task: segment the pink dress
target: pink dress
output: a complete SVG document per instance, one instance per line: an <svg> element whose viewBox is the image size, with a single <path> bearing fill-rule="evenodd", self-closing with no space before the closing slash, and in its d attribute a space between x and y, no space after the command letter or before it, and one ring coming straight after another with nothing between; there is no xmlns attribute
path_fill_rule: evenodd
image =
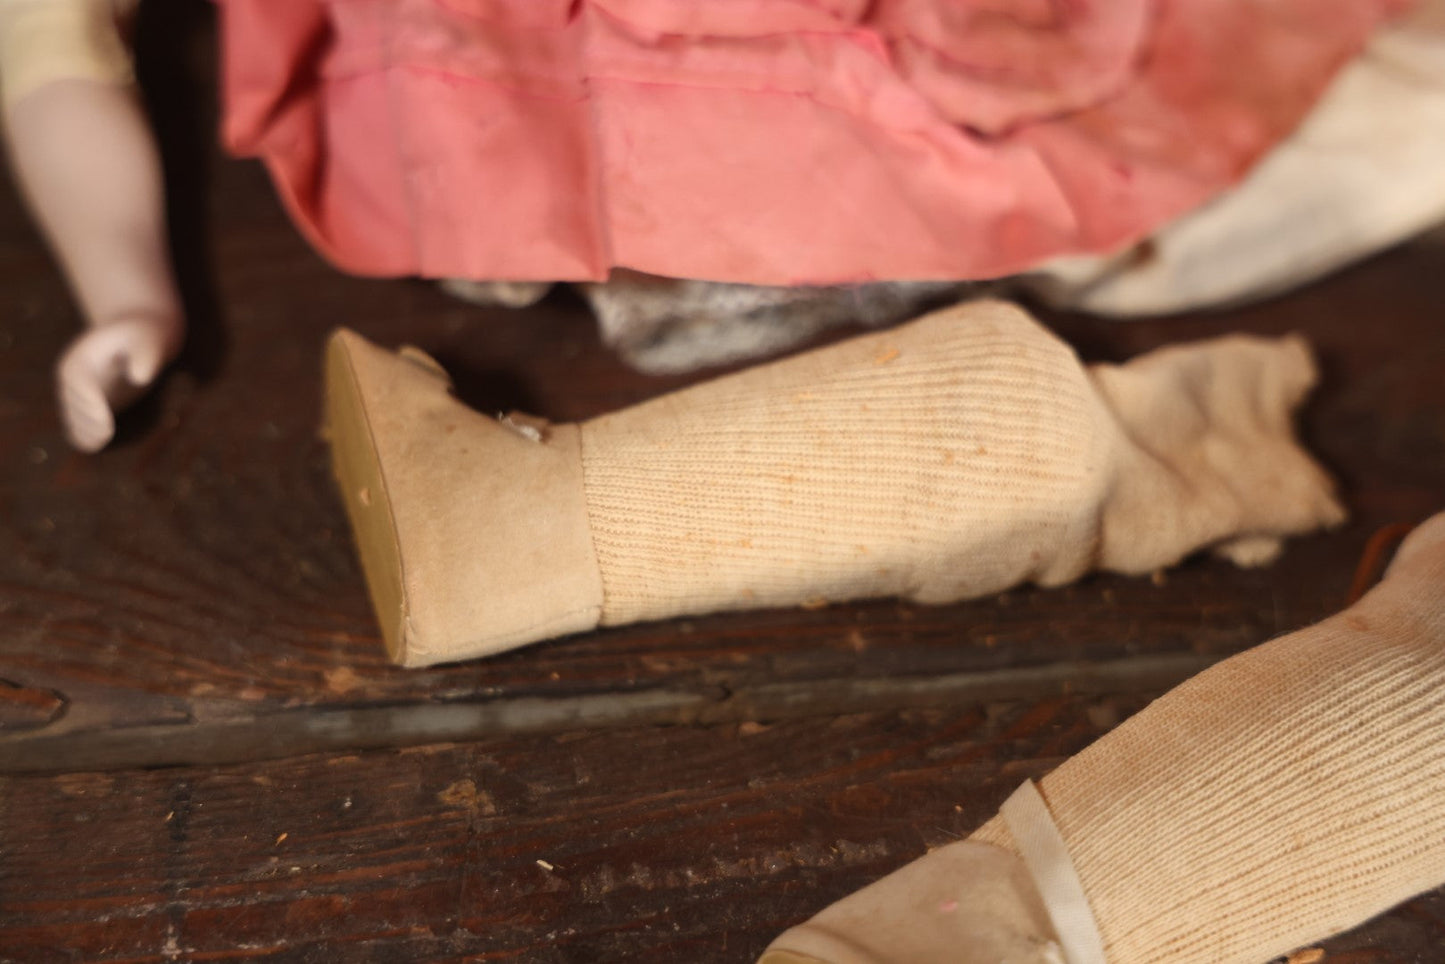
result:
<svg viewBox="0 0 1445 964"><path fill-rule="evenodd" d="M340 268L363 274L548 281L602 279L615 266L668 276L768 284L988 278L1018 272L1054 256L1117 250L1231 185L1269 147L1287 135L1375 26L1409 0L217 0L222 12L224 139L233 152L263 157L292 215L312 242Z"/></svg>

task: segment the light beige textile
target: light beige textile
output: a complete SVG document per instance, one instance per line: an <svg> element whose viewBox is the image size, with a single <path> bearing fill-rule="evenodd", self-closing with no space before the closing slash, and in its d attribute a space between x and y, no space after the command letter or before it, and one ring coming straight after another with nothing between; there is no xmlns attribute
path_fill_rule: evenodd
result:
<svg viewBox="0 0 1445 964"><path fill-rule="evenodd" d="M362 556L394 654L408 664L465 658L566 632L683 614L894 595L935 604L994 592L1022 582L1058 586L1096 568L1145 574L1211 545L1248 564L1272 558L1281 538L1341 520L1330 481L1294 439L1291 414L1314 382L1314 367L1302 340L1235 337L1157 351L1122 365L1083 366L1066 345L1013 305L985 300L943 310L896 329L857 338L680 391L580 425L532 427L535 442L447 397L444 375L341 333L333 343L329 365L330 413L344 495L361 534Z"/></svg>
<svg viewBox="0 0 1445 964"><path fill-rule="evenodd" d="M1316 625L1231 658L1178 687L1043 779L1039 785L1101 931L1109 964L1259 964L1331 937L1445 881L1445 590L1445 519L1443 513L1418 529L1402 547L1382 583L1348 610ZM1001 928L1021 929L1042 947L1053 935L1037 921L1035 891L1018 883L1018 864L976 858L982 844L1013 853L1016 845L1003 819L995 817L966 842L949 845L844 900L781 936L762 960L767 964L887 964L951 960L967 964L1001 959L969 955L976 931L984 949ZM1003 903L977 909L965 930L940 931L939 907L983 891ZM922 947L892 943L895 935L917 934ZM911 899L921 878L928 878L927 899Z"/></svg>
<svg viewBox="0 0 1445 964"><path fill-rule="evenodd" d="M997 964L1066 964L1030 875L1018 856L994 845L965 841L937 849L870 886L826 908L805 925L790 930L772 944L763 959L764 964Z"/></svg>
<svg viewBox="0 0 1445 964"><path fill-rule="evenodd" d="M7 106L15 104L26 95L50 82L68 79L83 79L124 85L133 79L130 54L119 34L116 17L121 8L133 8L136 2L115 3L110 0L0 0L0 95Z"/></svg>

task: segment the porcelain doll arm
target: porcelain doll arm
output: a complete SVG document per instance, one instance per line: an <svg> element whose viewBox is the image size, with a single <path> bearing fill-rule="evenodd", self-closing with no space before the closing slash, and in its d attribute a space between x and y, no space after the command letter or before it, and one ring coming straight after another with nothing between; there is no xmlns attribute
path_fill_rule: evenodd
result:
<svg viewBox="0 0 1445 964"><path fill-rule="evenodd" d="M11 161L22 192L57 256L88 327L71 343L56 367L61 416L71 443L85 452L101 449L114 434L114 413L139 396L180 348L184 325L167 249L161 172L158 154L133 86L128 55L117 30L115 7L107 0L0 0L0 78Z"/></svg>

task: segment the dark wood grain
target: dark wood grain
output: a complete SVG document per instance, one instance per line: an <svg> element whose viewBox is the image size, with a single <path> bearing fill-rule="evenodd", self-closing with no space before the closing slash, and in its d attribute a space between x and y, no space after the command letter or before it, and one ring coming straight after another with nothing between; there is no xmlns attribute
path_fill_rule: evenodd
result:
<svg viewBox="0 0 1445 964"><path fill-rule="evenodd" d="M992 704L967 710L858 715L769 726L660 727L493 741L230 767L6 778L0 785L0 957L16 960L477 960L533 962L749 961L784 928L933 847L967 835L1024 778L1041 774L1143 704L1143 699L1076 699ZM1437 892L1327 945L1330 962L1438 962L1445 896Z"/></svg>

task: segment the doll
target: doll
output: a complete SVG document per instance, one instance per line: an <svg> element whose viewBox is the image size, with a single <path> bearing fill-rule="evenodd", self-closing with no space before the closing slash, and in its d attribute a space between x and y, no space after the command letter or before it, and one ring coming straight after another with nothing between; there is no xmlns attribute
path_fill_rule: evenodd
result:
<svg viewBox="0 0 1445 964"><path fill-rule="evenodd" d="M1207 304L1298 281L1420 229L1445 209L1432 176L1443 52L1418 31L1379 39L1357 65L1366 89L1326 98L1321 109L1346 118L1342 140L1297 153L1241 203L1210 211L1141 260L1129 246L1229 187L1299 120L1376 26L1406 0L1281 0L1276 4L1123 2L1050 14L1029 4L764 0L745 18L732 5L408 0L363 4L221 0L226 142L235 152L262 156L303 233L344 270L452 278L451 290L525 304L558 280L582 281L610 343L644 370L677 371L774 352L841 320L889 324L957 292L959 283L1034 271L1056 301L1122 314ZM99 449L113 433L113 412L149 384L179 346L183 323L164 248L158 166L135 100L115 16L132 3L103 0L3 0L0 47L9 148L17 176L68 277L88 327L57 365L62 421L78 448ZM1333 213L1331 231L1294 230L1283 245L1269 240L1301 210ZM1360 170L1417 204L1379 202ZM1402 105L1406 116L1390 127L1348 122L1388 115ZM1285 253L1244 259L1247 270L1226 271L1241 251ZM1343 168L1319 163L1345 154L1362 160Z"/></svg>

